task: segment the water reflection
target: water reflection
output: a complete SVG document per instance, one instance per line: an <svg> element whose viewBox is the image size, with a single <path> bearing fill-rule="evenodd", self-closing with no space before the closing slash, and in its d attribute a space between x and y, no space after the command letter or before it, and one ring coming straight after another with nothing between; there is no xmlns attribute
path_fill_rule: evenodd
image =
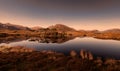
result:
<svg viewBox="0 0 120 71"><path fill-rule="evenodd" d="M76 37L78 38L73 37L59 38L43 38L35 37L31 37L31 38L20 41L14 42L12 42L8 44L0 44L1 47L1 45L16 46L22 46L31 48L35 48L37 51L48 50L54 51L57 52L63 53L67 55L69 54L71 50L73 50L77 52L79 55L79 52L81 49L89 51L95 56L106 57L115 58L120 59L120 41L110 40L106 40L91 38L85 37L87 38L80 38Z"/></svg>
<svg viewBox="0 0 120 71"><path fill-rule="evenodd" d="M50 37L52 38L46 37L48 38L40 37L24 37L26 36L20 37L11 37L13 36L9 37L0 38L0 43L7 43L16 42L20 41L27 40L31 42L35 42L44 43L62 43L66 42L75 38L76 37Z"/></svg>
<svg viewBox="0 0 120 71"><path fill-rule="evenodd" d="M0 37L0 44L3 43L8 43L21 41L24 40L26 40L30 37L16 37L11 36L7 37Z"/></svg>
<svg viewBox="0 0 120 71"><path fill-rule="evenodd" d="M59 38L61 37L57 38L59 37L46 38L42 38L34 37L27 40L29 40L29 41L42 43L62 43L66 42L75 38L76 37L65 37Z"/></svg>

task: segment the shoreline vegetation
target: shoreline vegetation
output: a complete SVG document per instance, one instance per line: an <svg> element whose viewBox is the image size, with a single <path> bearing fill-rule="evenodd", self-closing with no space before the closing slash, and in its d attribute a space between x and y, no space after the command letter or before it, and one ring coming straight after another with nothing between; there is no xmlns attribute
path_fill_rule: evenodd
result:
<svg viewBox="0 0 120 71"><path fill-rule="evenodd" d="M66 56L62 53L58 53L53 51L45 51L47 50L41 51L35 51L35 50L31 48L21 47L15 47L1 46L0 49L0 70L5 71L74 71L72 70L81 71L120 71L120 60L110 59L111 58L103 59L101 57L97 57L95 58L92 54L91 52L83 50L80 50L79 56L74 50L71 50L70 54L68 55L70 56Z"/></svg>

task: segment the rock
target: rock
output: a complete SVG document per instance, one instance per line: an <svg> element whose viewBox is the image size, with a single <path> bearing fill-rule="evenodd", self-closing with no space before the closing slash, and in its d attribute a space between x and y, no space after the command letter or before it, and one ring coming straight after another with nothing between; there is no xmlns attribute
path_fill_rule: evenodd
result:
<svg viewBox="0 0 120 71"><path fill-rule="evenodd" d="M88 52L88 58L89 60L93 60L93 56L91 52Z"/></svg>
<svg viewBox="0 0 120 71"><path fill-rule="evenodd" d="M106 59L105 63L103 64L109 65L113 65L117 63L117 61L113 59Z"/></svg>
<svg viewBox="0 0 120 71"><path fill-rule="evenodd" d="M97 64L97 66L101 66L103 63L102 59L99 57L93 62Z"/></svg>
<svg viewBox="0 0 120 71"><path fill-rule="evenodd" d="M91 52L88 52L84 50L81 50L80 52L80 56L82 59L86 59L93 60L93 56Z"/></svg>
<svg viewBox="0 0 120 71"><path fill-rule="evenodd" d="M77 54L73 49L70 53L70 56L75 57Z"/></svg>
<svg viewBox="0 0 120 71"><path fill-rule="evenodd" d="M81 50L80 53L81 58L84 59L85 59L85 55L84 50Z"/></svg>
<svg viewBox="0 0 120 71"><path fill-rule="evenodd" d="M85 50L84 52L84 58L87 59L88 59L88 54Z"/></svg>

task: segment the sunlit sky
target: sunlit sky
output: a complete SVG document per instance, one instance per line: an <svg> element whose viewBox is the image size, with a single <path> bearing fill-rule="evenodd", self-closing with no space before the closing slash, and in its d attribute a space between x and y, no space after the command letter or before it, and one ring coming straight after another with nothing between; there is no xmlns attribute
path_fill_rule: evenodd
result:
<svg viewBox="0 0 120 71"><path fill-rule="evenodd" d="M82 29L87 30L95 30L93 29L104 30L114 28L120 28L120 1L118 0L0 0L0 22L3 23L9 23L26 26L30 27L37 26L43 27L47 27L51 25L58 24L63 24L74 28L78 30Z"/></svg>

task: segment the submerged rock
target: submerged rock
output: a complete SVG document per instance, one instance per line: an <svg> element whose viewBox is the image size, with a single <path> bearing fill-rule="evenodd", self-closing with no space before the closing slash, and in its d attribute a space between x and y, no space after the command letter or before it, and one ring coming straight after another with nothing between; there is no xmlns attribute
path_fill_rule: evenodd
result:
<svg viewBox="0 0 120 71"><path fill-rule="evenodd" d="M81 50L80 52L80 56L82 59L86 59L93 60L93 56L91 52L88 52L84 50Z"/></svg>

